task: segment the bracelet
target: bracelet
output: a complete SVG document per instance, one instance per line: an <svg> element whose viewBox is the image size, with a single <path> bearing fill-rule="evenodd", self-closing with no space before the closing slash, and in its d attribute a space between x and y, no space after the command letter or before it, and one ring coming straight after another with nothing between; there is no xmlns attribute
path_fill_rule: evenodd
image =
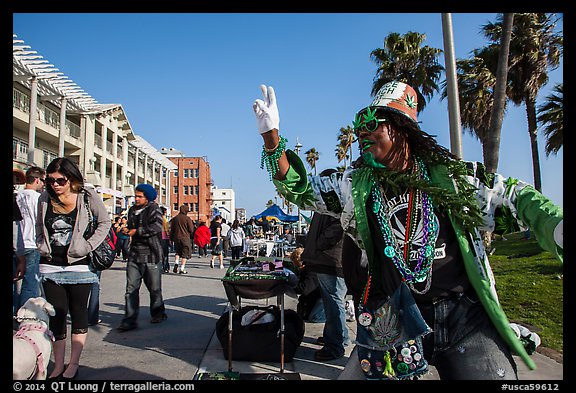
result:
<svg viewBox="0 0 576 393"><path fill-rule="evenodd" d="M264 144L261 155L261 163L260 168L263 169L265 165L268 172L270 181L279 170L278 161L282 155L282 153L285 149L287 141L287 139L283 137L280 137L277 147L276 145L273 149L267 149Z"/></svg>
<svg viewBox="0 0 576 393"><path fill-rule="evenodd" d="M273 153L277 150L280 145L281 141L281 138L280 138L277 145L274 147L270 149L266 148L265 144L264 146L263 144L263 150L267 153Z"/></svg>

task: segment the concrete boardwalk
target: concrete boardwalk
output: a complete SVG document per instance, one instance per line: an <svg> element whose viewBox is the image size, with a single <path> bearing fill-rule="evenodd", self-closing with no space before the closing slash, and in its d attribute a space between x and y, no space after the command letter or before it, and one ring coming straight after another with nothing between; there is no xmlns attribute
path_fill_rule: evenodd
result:
<svg viewBox="0 0 576 393"><path fill-rule="evenodd" d="M229 366L215 333L216 320L226 311L227 301L221 280L226 270L210 269L208 256L200 258L195 254L187 263L188 275L163 274L163 292L168 318L164 323L150 324L148 291L142 284L140 302L139 329L122 333L115 330L123 317L125 282L125 264L117 260L112 268L102 273L100 304L100 316L102 323L90 328L86 346L82 355L78 380L168 380L191 381L198 372L227 372ZM344 357L333 361L321 363L313 360L314 351L320 348L315 342L316 338L322 335L323 324L306 323L304 339L293 360L285 364L285 372L299 373L301 380L323 380L354 379L357 360L352 346L348 346ZM535 380L563 380L563 365L536 352L533 356L538 366L537 370L530 372L518 361L520 379ZM243 373L275 373L280 371L280 364L232 361L232 370ZM243 299L243 304L276 304L275 298L260 300ZM285 296L285 308L296 309L296 299ZM351 337L355 337L355 322L348 322ZM437 379L434 368L424 379ZM173 265L173 253L169 262ZM350 367L345 367L350 358Z"/></svg>

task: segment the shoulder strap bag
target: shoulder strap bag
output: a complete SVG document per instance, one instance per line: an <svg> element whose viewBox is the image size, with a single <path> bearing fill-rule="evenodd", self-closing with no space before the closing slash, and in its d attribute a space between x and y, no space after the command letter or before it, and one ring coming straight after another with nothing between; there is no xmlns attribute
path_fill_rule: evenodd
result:
<svg viewBox="0 0 576 393"><path fill-rule="evenodd" d="M117 235L111 226L104 240L92 251L88 254L89 262L89 266L92 271L102 271L111 267L114 261L116 254ZM89 219L89 223L85 235L86 239L90 238L94 233L96 229L96 223L92 212L90 206L87 193L84 191L84 201Z"/></svg>

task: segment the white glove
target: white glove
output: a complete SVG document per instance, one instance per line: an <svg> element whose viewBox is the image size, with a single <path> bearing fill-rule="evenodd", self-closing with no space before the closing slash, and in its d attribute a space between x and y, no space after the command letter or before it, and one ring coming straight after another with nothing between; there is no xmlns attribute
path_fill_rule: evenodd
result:
<svg viewBox="0 0 576 393"><path fill-rule="evenodd" d="M274 129L279 130L279 116L274 89L270 86L260 85L264 98L264 100L256 99L253 105L253 109L256 116L259 133L262 134Z"/></svg>
<svg viewBox="0 0 576 393"><path fill-rule="evenodd" d="M559 247L563 249L563 220L561 220L557 225L554 231L554 239L556 243Z"/></svg>

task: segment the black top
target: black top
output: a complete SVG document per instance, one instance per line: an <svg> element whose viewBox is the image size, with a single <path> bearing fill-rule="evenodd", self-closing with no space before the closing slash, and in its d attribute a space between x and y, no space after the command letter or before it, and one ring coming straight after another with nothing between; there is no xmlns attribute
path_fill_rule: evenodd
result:
<svg viewBox="0 0 576 393"><path fill-rule="evenodd" d="M432 267L432 280L430 289L424 294L413 293L416 302L422 304L430 303L435 297L443 297L466 291L470 286L463 262L457 239L449 218L446 213L435 207L434 216L439 227L438 237L435 246L435 257ZM368 222L375 250L374 270L369 298L378 298L390 296L401 282L402 277L392 260L386 256L383 251L386 246L376 215L372 209L373 201L370 197L367 203ZM389 211L391 215L390 221L392 232L400 244L404 244L405 229L408 206L408 193L400 195L393 195L388 190L387 195ZM409 265L412 271L417 263L417 251L423 244L423 239L417 235L422 228L422 214L418 214L417 232L410 249ZM421 291L425 288L426 282L413 284L417 291Z"/></svg>
<svg viewBox="0 0 576 393"><path fill-rule="evenodd" d="M307 269L312 272L322 273L342 277L344 276L342 265L342 248L344 232L339 219L328 215L317 213L313 214L303 252L301 258Z"/></svg>
<svg viewBox="0 0 576 393"><path fill-rule="evenodd" d="M68 213L55 213L50 204L47 209L44 224L47 229L49 242L51 249L51 261L42 256L40 263L58 266L83 265L88 265L88 258L85 258L72 264L68 264L67 252L69 248L78 212L77 208Z"/></svg>
<svg viewBox="0 0 576 393"><path fill-rule="evenodd" d="M217 229L220 228L220 234L221 232L221 224L220 222L212 221L210 225L211 238L212 237L216 237L217 235Z"/></svg>

